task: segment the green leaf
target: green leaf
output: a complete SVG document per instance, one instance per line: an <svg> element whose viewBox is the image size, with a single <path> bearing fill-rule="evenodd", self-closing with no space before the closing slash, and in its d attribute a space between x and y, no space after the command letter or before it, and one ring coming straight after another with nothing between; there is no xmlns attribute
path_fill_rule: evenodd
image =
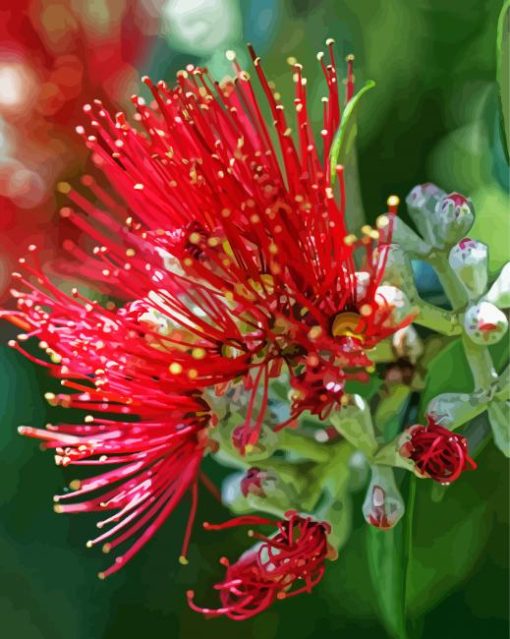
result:
<svg viewBox="0 0 510 639"><path fill-rule="evenodd" d="M506 457L510 457L510 431L509 416L510 418L509 402L495 400L489 405L488 412L488 416L492 431L495 445Z"/></svg>
<svg viewBox="0 0 510 639"><path fill-rule="evenodd" d="M412 524L414 513L415 491L415 478L409 475L409 488L405 515L402 521L391 530L380 530L370 526L367 530L367 551L369 567L382 621L390 636L396 639L407 639L406 620L407 579L412 541Z"/></svg>
<svg viewBox="0 0 510 639"><path fill-rule="evenodd" d="M418 419L422 421L424 413L429 402L438 395L447 392L469 393L473 392L473 379L468 365L465 356L461 340L456 338L428 362L425 388L421 395L418 413ZM496 370L499 371L508 361L508 345L505 340L490 348Z"/></svg>
<svg viewBox="0 0 510 639"><path fill-rule="evenodd" d="M497 41L497 79L499 86L499 91L502 125L502 129L504 140L504 148L508 160L510 152L510 0L506 0L501 11L498 24Z"/></svg>
<svg viewBox="0 0 510 639"><path fill-rule="evenodd" d="M365 218L361 193L359 175L357 155L355 145L357 133L357 117L361 98L366 92L375 86L374 81L368 81L362 89L348 102L343 113L340 125L336 133L331 147L329 159L330 163L331 183L334 184L336 177L336 168L340 163L344 168L344 177L346 194L346 217L348 230L355 232L364 224Z"/></svg>
<svg viewBox="0 0 510 639"><path fill-rule="evenodd" d="M347 104L341 119L341 123L336 133L331 147L330 156L330 163L331 179L333 184L336 177L336 167L338 164L345 165L349 156L353 149L357 133L357 124L356 120L361 98L371 89L375 86L375 82L369 80L364 86Z"/></svg>
<svg viewBox="0 0 510 639"><path fill-rule="evenodd" d="M443 598L469 576L483 551L494 526L494 517L506 517L506 509L501 506L507 501L507 485L498 479L505 470L507 461L494 446L488 446L477 460L478 470L464 473L460 479L449 487L445 499L439 502L431 502L431 493L436 491L436 485L427 480L418 480L415 513L416 524L413 536L413 555L409 573L408 588L408 610L412 617L422 614L434 607Z"/></svg>

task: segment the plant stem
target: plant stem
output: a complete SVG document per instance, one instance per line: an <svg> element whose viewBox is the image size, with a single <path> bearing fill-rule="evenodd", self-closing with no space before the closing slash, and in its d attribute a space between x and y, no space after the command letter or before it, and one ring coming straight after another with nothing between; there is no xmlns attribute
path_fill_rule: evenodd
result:
<svg viewBox="0 0 510 639"><path fill-rule="evenodd" d="M468 299L467 294L463 286L456 276L454 271L450 267L447 256L443 253L435 252L428 255L428 260L436 271L442 286L451 304L453 310L457 311L466 306Z"/></svg>
<svg viewBox="0 0 510 639"><path fill-rule="evenodd" d="M466 334L462 338L464 350L474 381L475 390L488 392L493 383L497 381L498 377L493 365L492 359L487 347L475 344Z"/></svg>
<svg viewBox="0 0 510 639"><path fill-rule="evenodd" d="M416 497L416 477L409 474L408 493L404 526L404 581L403 590L405 599L404 602L405 617L409 625L408 602L407 592L412 561L412 542L413 534L414 512Z"/></svg>

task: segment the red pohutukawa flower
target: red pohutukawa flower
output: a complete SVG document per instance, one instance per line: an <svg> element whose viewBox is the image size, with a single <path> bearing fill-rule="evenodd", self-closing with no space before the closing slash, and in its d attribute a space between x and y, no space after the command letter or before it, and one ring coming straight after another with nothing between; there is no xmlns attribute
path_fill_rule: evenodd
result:
<svg viewBox="0 0 510 639"><path fill-rule="evenodd" d="M348 64L344 101L339 99L338 80L331 40L329 64L320 59L328 90L320 145L316 142L308 116L306 84L300 64L293 64L295 87L293 123L267 81L259 57L249 48L266 103L259 104L250 76L232 57L235 79L219 84L202 68L190 66L178 74L175 88L143 78L154 98L148 106L142 98L134 98L136 127L121 113L112 118L98 101L85 107L92 131L78 127L95 160L124 204L119 204L88 176L84 182L91 192L89 201L66 183L62 187L74 205L63 208L62 214L97 241L96 259L80 269L83 275L101 282L119 298L148 300L155 310L186 332L180 343L198 340L206 358L219 353L227 359L244 355L249 361L248 389L254 399L260 384L264 390L259 410L249 410L240 447L257 442L267 403L268 379L287 365L291 378L299 376L301 386L308 355L325 353L343 377L366 377L364 352L403 324L388 321L392 308L376 295L383 276L387 246L391 232L391 209L380 230L364 227L362 241L347 233L342 167L337 167L338 193L334 190L328 155L342 116L341 102L347 103L353 95L352 59ZM353 255L359 246L367 253L361 271L356 273ZM84 262L84 250L69 243L67 248ZM228 361L222 361L228 380L236 377ZM264 107L271 111L270 126L262 115ZM314 412L323 412L318 394ZM126 215L124 225L116 220Z"/></svg>
<svg viewBox="0 0 510 639"><path fill-rule="evenodd" d="M235 620L245 620L265 610L277 600L310 591L322 579L325 569L324 563L326 559L336 558L336 553L328 543L329 525L289 510L281 522L256 516L243 516L219 525L203 524L209 530L220 530L242 525L253 525L276 526L278 530L271 538L250 530L250 536L259 539L261 543L248 551L234 564L230 564L227 559L222 558L221 563L226 566L226 575L223 581L215 585L215 589L219 591L221 607L213 609L197 606L193 601L194 591L188 591L188 600L191 607L209 617L226 616Z"/></svg>
<svg viewBox="0 0 510 639"><path fill-rule="evenodd" d="M443 484L448 484L458 479L465 469L476 469L477 465L469 455L466 438L439 425L434 420L429 418L428 426L416 425L408 429L406 433L406 440L400 449L401 455L412 459L420 474Z"/></svg>
<svg viewBox="0 0 510 639"><path fill-rule="evenodd" d="M64 424L44 430L25 428L22 433L44 439L61 463L115 467L81 483L78 489L61 497L58 507L62 512L115 509L111 531L91 543L105 541L108 550L139 533L138 539L105 575L117 570L155 531L189 489L195 502L199 463L208 443L207 428L214 420L202 394L207 388L209 398L232 384L243 384L247 393L244 423L236 431L236 445L243 451L257 442L269 401L269 380L286 367L299 396L293 403L291 421L304 409L324 417L341 398L345 378L366 378L366 351L412 318L393 319L393 305L381 290L394 207L376 230L364 226L362 241L346 233L343 167L335 167L339 189L335 192L328 154L342 117L342 107L353 95L352 59L348 64L344 100L340 100L333 47L329 41L329 63L319 55L328 90L320 143L315 140L308 116L306 85L300 64L293 64L296 136L282 106L264 75L259 57L249 48L266 103L260 105L248 73L240 68L232 54L235 79L219 84L211 79L206 69L190 66L178 73L176 87L143 79L154 98L148 106L142 98L135 98L134 127L121 112L112 117L98 101L86 106L91 132L78 128L114 195L87 176L82 179L88 198L66 183L59 186L71 201L60 213L94 241L91 258L84 247L68 241L65 248L77 259L67 270L91 281L118 302L102 306L75 291L65 295L43 273L34 256L19 275L18 309L7 315L25 331L12 345L46 367L75 393L50 396L52 402L93 412L85 425ZM19 343L35 336L49 357L42 360L25 351ZM357 272L353 253L360 247L365 253L364 265ZM271 113L269 126L263 115L264 107Z"/></svg>

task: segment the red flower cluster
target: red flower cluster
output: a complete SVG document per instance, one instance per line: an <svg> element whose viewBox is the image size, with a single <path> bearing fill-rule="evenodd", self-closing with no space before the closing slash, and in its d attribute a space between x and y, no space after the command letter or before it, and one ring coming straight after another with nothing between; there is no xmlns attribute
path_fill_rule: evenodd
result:
<svg viewBox="0 0 510 639"><path fill-rule="evenodd" d="M214 423L213 406L204 400L203 391L222 393L229 384L243 385L247 393L244 423L236 430L236 446L242 451L257 442L268 404L269 380L286 367L292 384L299 392L292 407L292 419L305 409L324 417L342 397L344 379L366 379L367 350L404 324L391 321L393 307L377 292L383 276L391 230L391 211L378 230L364 227L361 241L346 232L343 169L337 166L339 193L334 192L328 153L342 117L332 42L329 63L320 60L328 89L321 135L323 151L321 156L309 122L305 79L300 65L294 63L296 136L252 49L253 64L272 116L272 127L266 124L249 75L232 57L235 79L218 85L204 69L190 66L178 74L176 87L143 79L154 97L150 105L135 97L135 125L130 125L122 112L112 117L98 100L85 107L91 128L77 127L118 199L88 176L81 181L89 191L88 199L66 183L59 186L71 201L60 213L96 242L92 258L79 244L64 244L76 260L69 270L95 284L120 303L102 306L75 291L67 296L45 276L35 259L23 265L17 310L7 315L26 331L12 345L22 351L19 342L35 336L50 358L44 361L24 354L47 367L74 393L49 397L52 402L97 413L81 425L64 424L44 430L25 428L21 432L44 440L47 447L56 449L58 463L110 467L96 477L76 483L77 489L58 498L60 512L116 510L104 523L114 526L91 543L105 542L108 550L138 534L138 539L105 575L117 570L151 537L187 491L193 493L192 520L195 508L200 459L209 444L208 427ZM317 526L292 518L281 526L277 542L295 548L286 536L296 529L308 549L317 539ZM322 574L318 566L305 572L290 573L292 582L303 578L308 589ZM360 247L366 252L363 271L356 271L353 252ZM353 96L352 60L348 65L345 102ZM271 593L284 592L288 582L278 576Z"/></svg>
<svg viewBox="0 0 510 639"><path fill-rule="evenodd" d="M477 465L469 455L466 437L442 427L429 417L428 426L416 425L411 427L406 434L409 438L402 446L400 450L401 455L412 459L420 474L443 484L448 484L458 479L465 469L476 469Z"/></svg>
<svg viewBox="0 0 510 639"><path fill-rule="evenodd" d="M227 569L225 579L214 587L220 593L221 607L217 609L199 607L193 602L194 592L188 591L188 601L193 609L209 617L226 616L235 620L245 620L265 610L277 600L296 595L303 592L311 592L312 588L321 580L325 570L324 563L327 558L335 558L335 553L328 544L329 525L289 511L282 522L254 516L239 517L222 525L203 524L208 530L219 530L241 525L276 525L277 531L271 538L250 530L251 536L262 542L247 552L234 564L230 564L224 557L221 562Z"/></svg>
<svg viewBox="0 0 510 639"><path fill-rule="evenodd" d="M389 320L393 309L376 295L383 276L392 221L385 217L381 231L365 227L362 241L346 233L342 167L338 167L339 196L334 192L328 154L342 116L333 50L330 42L330 64L321 63L329 91L321 134L324 157L319 154L307 114L306 84L300 65L294 64L296 140L282 104L276 98L253 50L249 49L273 119L274 131L265 122L248 73L241 69L232 55L235 79L218 85L204 69L190 66L178 74L176 88L144 79L154 98L150 105L135 97L136 120L144 132L130 125L123 113L112 118L98 101L84 108L90 119L91 134L78 127L100 168L125 204L119 207L97 184L87 181L98 204L94 205L66 184L62 186L76 207L65 207L63 214L99 242L94 263L89 261L83 275L99 280L117 295L148 299L154 308L187 331L186 340L198 341L207 358L220 354L226 382L239 376L235 355L246 356L245 383L254 403L259 385L264 389L258 411L251 405L240 441L241 450L256 443L264 416L269 378L278 375L284 365L300 386L317 383L316 371L334 367L337 377L367 379L365 351L403 325ZM366 251L363 271L356 272L353 252L359 247ZM127 225L121 225L105 214L106 208L122 214L127 206ZM352 96L352 60L347 75L346 101ZM315 393L314 411L322 414L321 395ZM82 249L67 245L77 258L83 260ZM295 409L304 410L311 403L307 401Z"/></svg>

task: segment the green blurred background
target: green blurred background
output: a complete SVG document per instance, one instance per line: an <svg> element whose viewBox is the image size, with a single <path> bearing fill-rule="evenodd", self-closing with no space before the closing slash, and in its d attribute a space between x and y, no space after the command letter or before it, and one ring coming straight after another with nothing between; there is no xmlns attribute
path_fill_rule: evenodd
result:
<svg viewBox="0 0 510 639"><path fill-rule="evenodd" d="M242 58L244 42L251 41L264 58L266 71L284 96L293 87L286 58L294 55L305 67L315 119L320 120L322 85L315 56L327 37L335 38L339 54L356 53L356 81L375 80L378 87L365 99L359 119L359 168L367 220L382 212L387 195L396 192L402 199L417 182L434 181L447 190L458 190L472 197L478 214L473 236L489 243L492 273L500 267L509 254L508 168L501 143L496 84L496 25L502 3L497 0L179 0L127 2L128 9L148 9L158 25L136 64L139 73L170 80L178 69L191 61L209 66L219 77L229 70L222 51L235 48ZM183 505L155 538L121 573L103 583L95 577L109 559L83 545L94 532L94 518L54 515L51 497L74 475L53 466L50 454L41 454L34 443L16 436L17 424L39 425L62 418L57 409L47 409L41 395L55 388L55 382L4 345L0 351L0 452L3 476L0 485L0 634L8 639L106 639L223 637L291 638L387 636L377 620L376 597L369 578L364 546L366 530L360 512L363 493L356 495L354 535L312 596L303 596L280 603L256 619L239 624L224 619L207 621L187 609L184 591L193 586L199 602L214 602L209 588L223 572L216 559L226 551L233 558L247 545L243 534L206 533L196 526L188 567L179 567L177 557L188 504ZM480 455L478 472L465 474L440 503L433 502L429 482L419 482L411 586L411 610L416 619L416 636L446 639L508 636L508 466L490 443ZM450 367L451 390L470 390L468 372L459 372L447 354L435 366ZM197 520L223 520L228 514L204 492ZM429 272L421 273L421 289L432 296L438 285ZM3 344L13 333L6 324L0 328ZM211 474L219 479L221 472L211 466Z"/></svg>

